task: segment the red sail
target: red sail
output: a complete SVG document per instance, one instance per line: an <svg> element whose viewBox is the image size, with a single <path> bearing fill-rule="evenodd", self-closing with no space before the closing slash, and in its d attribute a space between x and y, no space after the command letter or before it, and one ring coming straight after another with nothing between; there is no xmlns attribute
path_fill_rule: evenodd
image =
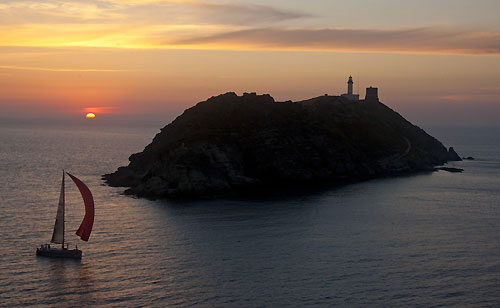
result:
<svg viewBox="0 0 500 308"><path fill-rule="evenodd" d="M85 215L83 220L79 228L76 233L83 241L88 241L92 230L94 219L94 202L92 194L88 187L81 181L79 179L68 173L67 173L71 178L77 186L81 193L85 206Z"/></svg>

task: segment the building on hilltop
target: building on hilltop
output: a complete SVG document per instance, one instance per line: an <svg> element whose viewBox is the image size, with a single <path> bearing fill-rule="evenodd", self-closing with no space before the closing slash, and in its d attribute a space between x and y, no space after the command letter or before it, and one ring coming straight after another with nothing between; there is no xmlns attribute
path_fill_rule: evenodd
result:
<svg viewBox="0 0 500 308"><path fill-rule="evenodd" d="M360 100L360 95L358 94L354 94L353 91L353 84L354 84L352 76L349 76L348 82L347 83L348 85L348 89L347 93L341 95L341 97L346 98L351 101L360 102L369 102L369 101L373 102L377 102L379 101L378 92L378 88L372 87L366 88L366 95L364 100Z"/></svg>
<svg viewBox="0 0 500 308"><path fill-rule="evenodd" d="M348 99L352 101L359 101L359 94L353 94L353 81L352 76L349 76L348 82L348 92L344 94L340 95L343 97Z"/></svg>
<svg viewBox="0 0 500 308"><path fill-rule="evenodd" d="M375 102L379 101L378 94L378 88L375 88L370 86L369 88L366 88L366 92L365 101L375 101Z"/></svg>

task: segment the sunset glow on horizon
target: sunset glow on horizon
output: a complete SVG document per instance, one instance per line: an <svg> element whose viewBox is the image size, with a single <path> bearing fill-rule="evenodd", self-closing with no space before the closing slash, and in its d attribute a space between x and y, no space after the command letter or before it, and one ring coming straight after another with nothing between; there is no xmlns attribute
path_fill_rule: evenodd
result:
<svg viewBox="0 0 500 308"><path fill-rule="evenodd" d="M500 2L485 0L476 1L430 0L401 4L392 0L383 0L370 4L363 1L281 1L270 4L262 0L217 1L137 0L45 1L10 0L0 4L0 102L5 116L22 116L30 112L65 115L84 111L89 101L100 107L99 114L118 115L125 114L158 114L181 111L208 97L229 91L269 93L277 100L299 100L328 93L337 95L345 92L346 77L353 74L355 86L363 97L365 87L373 85L380 87L382 101L418 122L434 123L452 110L454 117L448 121L493 125L500 114L500 26L496 14L500 9Z"/></svg>

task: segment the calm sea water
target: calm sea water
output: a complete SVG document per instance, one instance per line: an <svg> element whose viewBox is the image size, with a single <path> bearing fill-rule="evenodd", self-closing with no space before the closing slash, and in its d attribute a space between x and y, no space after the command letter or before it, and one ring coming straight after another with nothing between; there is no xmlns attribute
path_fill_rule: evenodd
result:
<svg viewBox="0 0 500 308"><path fill-rule="evenodd" d="M77 126L0 124L0 307L165 307L169 306L190 307L394 307L409 306L432 307L498 307L500 303L500 129L433 129L427 130L447 145L453 145L460 154L475 156L477 160L451 164L466 170L461 174L438 172L406 177L376 180L300 196L243 201L233 200L217 200L189 202L150 201L123 196L120 189L104 186L99 176L127 163L128 155L141 150L150 141L160 126ZM77 188L67 179L67 238L84 251L82 262L35 257L35 248L50 239L56 212L62 167L87 183L94 193L96 212L94 230L89 243L80 242L74 233L83 216L83 208Z"/></svg>

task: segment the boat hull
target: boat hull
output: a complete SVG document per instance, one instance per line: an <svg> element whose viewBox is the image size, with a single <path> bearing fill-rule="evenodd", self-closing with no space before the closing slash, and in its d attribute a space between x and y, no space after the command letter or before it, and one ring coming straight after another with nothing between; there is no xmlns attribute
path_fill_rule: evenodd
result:
<svg viewBox="0 0 500 308"><path fill-rule="evenodd" d="M63 248L63 249L43 247L41 248L37 248L36 251L36 255L39 256L57 258L66 258L77 259L81 259L82 255L82 251L78 249L67 249Z"/></svg>

